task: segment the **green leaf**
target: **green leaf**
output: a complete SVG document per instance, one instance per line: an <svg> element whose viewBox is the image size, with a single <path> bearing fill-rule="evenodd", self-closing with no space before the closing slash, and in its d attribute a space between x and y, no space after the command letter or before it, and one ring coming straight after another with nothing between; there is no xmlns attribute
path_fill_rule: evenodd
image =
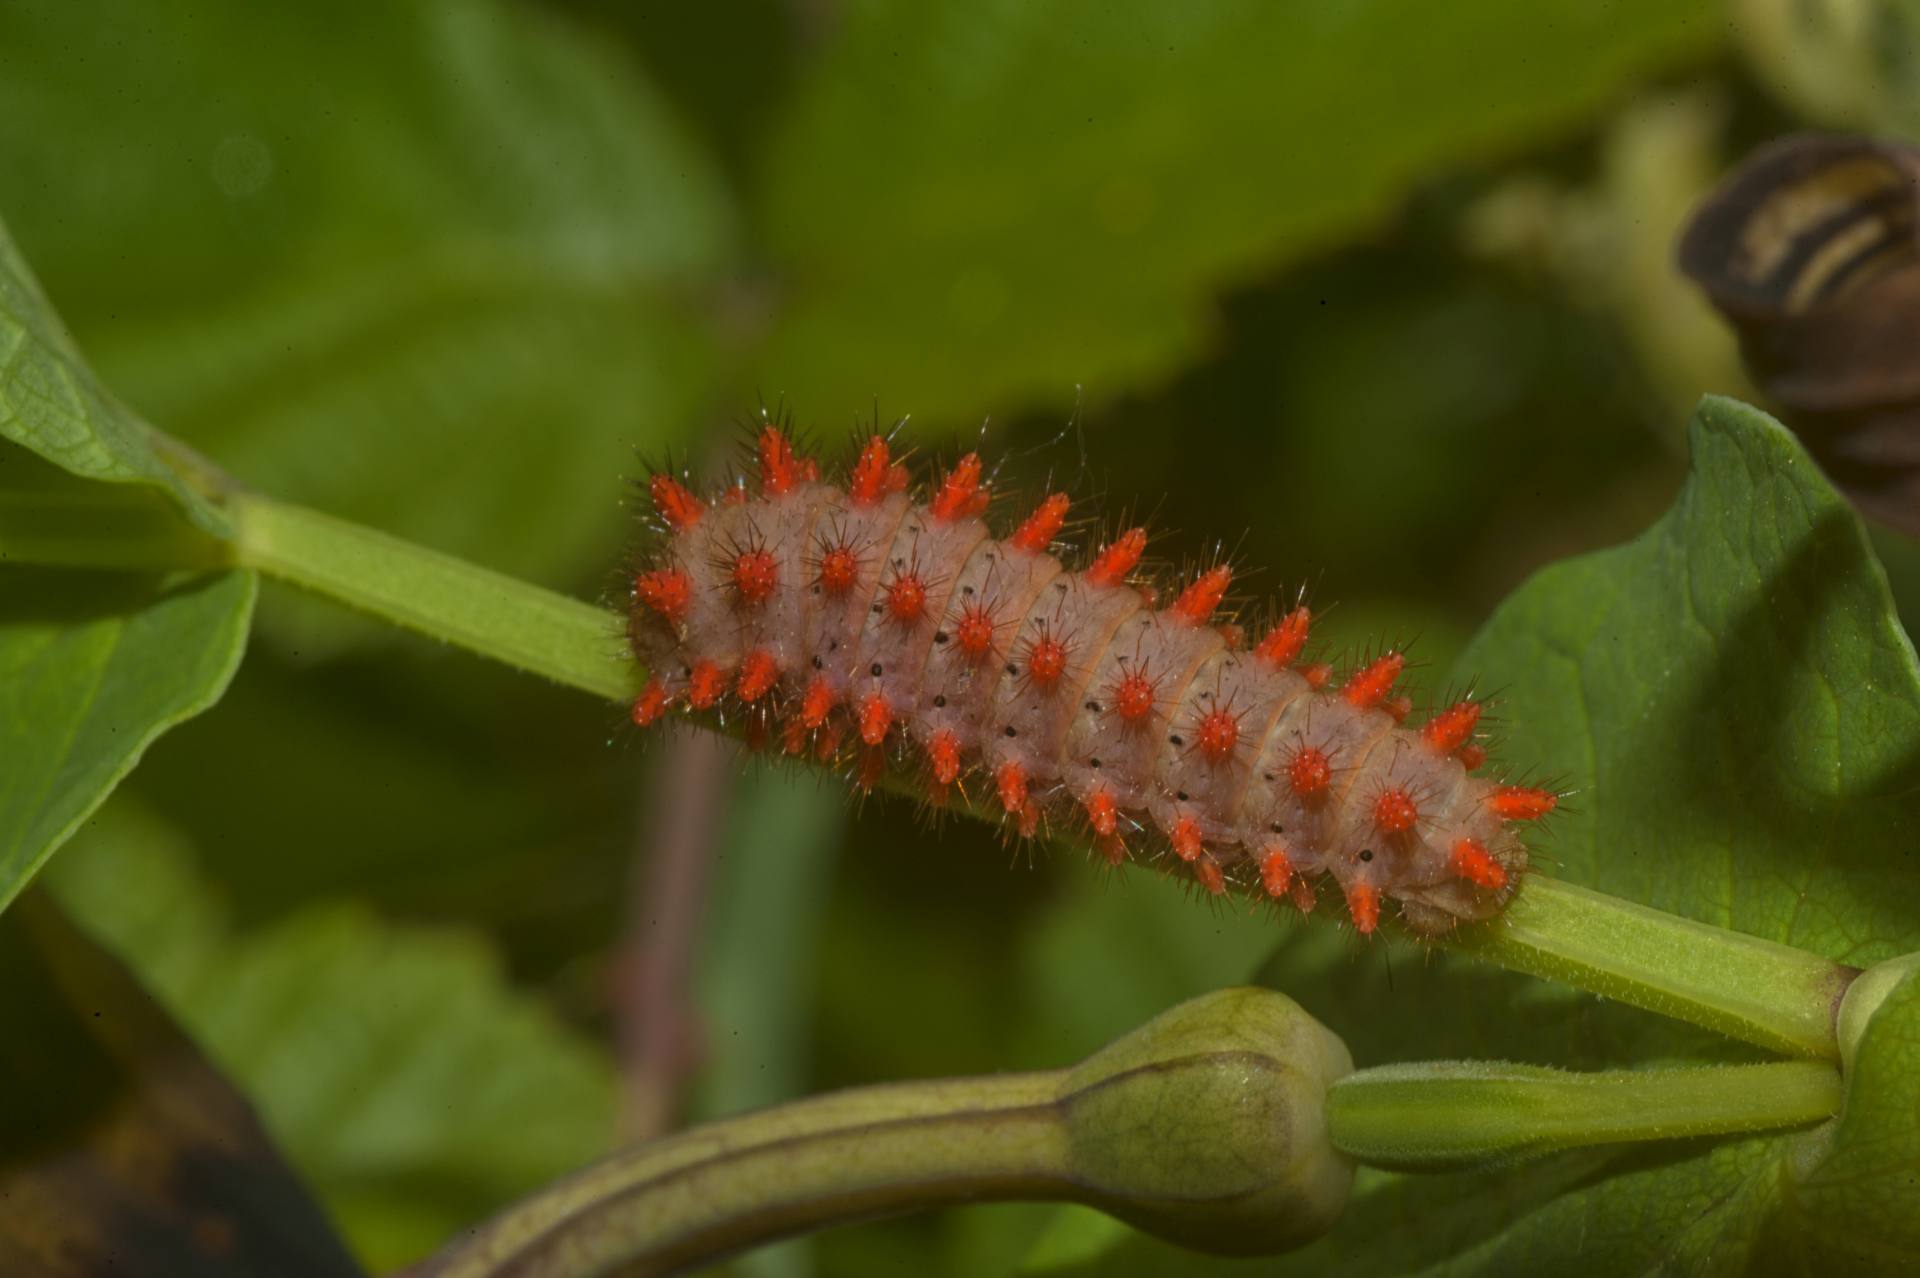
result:
<svg viewBox="0 0 1920 1278"><path fill-rule="evenodd" d="M1692 424L1693 474L1668 515L1633 543L1546 569L1501 607L1456 668L1501 685L1509 760L1558 769L1580 793L1537 846L1558 876L1661 908L1863 965L1920 948L1920 871L1904 854L1920 815L1920 673L1858 522L1787 431L1753 408L1709 398ZM1661 1144L1544 1158L1517 1171L1427 1175L1364 1172L1346 1218L1327 1240L1256 1270L1263 1274L1742 1273L1829 1254L1826 1219L1847 1221L1848 1245L1879 1257L1904 1253L1912 1171L1911 1069L1889 1064L1907 1049L1890 1030L1880 1049L1862 1048L1841 1120L1803 1134ZM1360 1066L1439 1057L1500 1058L1582 1069L1753 1058L1736 1044L1569 990L1438 954L1356 965L1343 946L1305 934L1277 951L1263 976L1346 1037ZM1064 1213L1029 1268L1051 1274L1234 1273L1242 1267L1196 1263Z"/></svg>
<svg viewBox="0 0 1920 1278"><path fill-rule="evenodd" d="M246 1103L119 964L69 921L44 893L35 893L0 921L0 1272L44 1278L259 1278L353 1278L358 1272L317 1207L273 1148Z"/></svg>
<svg viewBox="0 0 1920 1278"><path fill-rule="evenodd" d="M181 578L149 578L71 571L0 567L0 757L7 761L0 775L0 909L13 900L65 840L81 825L161 733L218 701L244 651L256 586L251 572L229 572Z"/></svg>
<svg viewBox="0 0 1920 1278"><path fill-rule="evenodd" d="M651 87L612 51L535 6L488 0L362 0L320 7L213 0L154 24L139 0L81 9L58 0L27 0L0 10L0 166L15 227L101 374L143 412L260 489L527 577L596 582L621 525L616 492L635 443L658 450L689 422L714 358L702 297L728 258L732 213L705 156L685 138ZM300 608L305 637L343 639L359 622L317 605Z"/></svg>
<svg viewBox="0 0 1920 1278"><path fill-rule="evenodd" d="M112 398L85 363L19 252L5 225L0 223L0 433L74 475L112 483L148 485L164 492L200 527L215 534L226 531L225 518L216 507L196 493L160 454L175 447ZM16 488L11 465L0 472L0 487Z"/></svg>
<svg viewBox="0 0 1920 1278"><path fill-rule="evenodd" d="M1614 895L1863 966L1920 948L1920 865L1902 853L1920 822L1920 669L1856 517L1789 433L1762 413L1731 401L1709 397L1692 427L1693 476L1667 516L1633 544L1549 568L1506 601L1458 667L1499 683L1512 724L1503 756L1535 769L1555 768L1579 791L1542 845L1557 875Z"/></svg>
<svg viewBox="0 0 1920 1278"><path fill-rule="evenodd" d="M5 908L164 730L210 706L225 688L245 646L255 592L252 572L150 578L17 567L9 564L46 537L148 552L173 543L205 559L206 534L225 531L225 516L193 491L159 452L171 445L105 393L80 357L9 237L0 225L0 511L0 760L0 911ZM194 522L154 506L164 499Z"/></svg>
<svg viewBox="0 0 1920 1278"><path fill-rule="evenodd" d="M1637 0L1600 9L1574 0L1488 0L1423 8L1417 22L1390 0L1307 4L1007 3L866 1L840 12L837 38L811 72L768 159L763 233L793 292L760 369L759 384L821 411L879 400L947 420L1031 400L1066 405L1080 383L1098 394L1170 373L1206 345L1221 281L1294 258L1385 216L1420 178L1457 160L1518 148L1574 126L1638 76L1712 50L1721 30L1711 4Z"/></svg>
<svg viewBox="0 0 1920 1278"><path fill-rule="evenodd" d="M318 903L262 929L232 931L177 832L136 806L117 801L63 859L54 883L67 906L150 976L157 994L260 1106L267 1125L339 1220L368 1266L382 1271L417 1258L506 1202L590 1161L606 1150L613 1132L614 1078L605 1053L506 985L492 949L474 934L452 929L396 926L349 902Z"/></svg>

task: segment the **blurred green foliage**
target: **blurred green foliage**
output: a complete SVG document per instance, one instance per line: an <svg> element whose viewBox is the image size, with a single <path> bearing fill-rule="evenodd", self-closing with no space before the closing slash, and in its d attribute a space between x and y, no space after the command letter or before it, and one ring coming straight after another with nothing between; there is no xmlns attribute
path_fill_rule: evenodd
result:
<svg viewBox="0 0 1920 1278"><path fill-rule="evenodd" d="M1677 332L1666 246L1686 204L1745 143L1785 125L1725 44L1730 12L1707 0L1167 5L908 4L637 6L606 0L361 0L328 6L15 0L0 9L0 215L111 392L248 483L589 597L606 589L623 554L623 479L670 448L717 474L742 414L784 395L830 451L855 415L914 413L906 440L937 453L987 419L1006 490L1065 479L1091 519L1150 513L1171 563L1229 548L1256 598L1310 589L1330 658L1409 639L1434 691L1481 621L1534 568L1646 527L1679 484L1682 408L1702 391L1741 389L1722 343ZM159 742L60 868L57 884L242 1081L369 1264L389 1268L612 1139L621 960L660 814L641 797L675 745L632 748L614 711L267 588L256 641L222 705ZM851 821L838 788L753 770L727 771L693 963L698 1033L684 1117L883 1078L1060 1065L1187 996L1244 978L1281 939L1286 985L1369 1061L1483 1050L1495 1016L1534 1018L1560 1064L1702 1050L1632 1013L1405 949L1190 901L1174 884L1006 850L991 831L876 798ZM1046 1209L995 1208L858 1227L736 1262L754 1274L1002 1273L1060 1228ZM155 730L205 702L220 680L157 663L98 794ZM191 595L100 610L166 631L128 653L194 648L244 615L238 598L199 618ZM0 574L0 702L15 718L41 612L8 613L43 586L10 566ZM1562 1184L1548 1179L1403 1245L1406 1265L1436 1263ZM1339 1009L1412 992L1435 1002L1417 1047ZM1519 674L1492 655L1470 669L1496 692ZM47 848L91 803L49 817ZM60 668L78 681L108 637ZM0 443L0 477L24 471L19 450ZM1572 768L1543 745L1510 758ZM407 1009L434 1005L433 1042Z"/></svg>

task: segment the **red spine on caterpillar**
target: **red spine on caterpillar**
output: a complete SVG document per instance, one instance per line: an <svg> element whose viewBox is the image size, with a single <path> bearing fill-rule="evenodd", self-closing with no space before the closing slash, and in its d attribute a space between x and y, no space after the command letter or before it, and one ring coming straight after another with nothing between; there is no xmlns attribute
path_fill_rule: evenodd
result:
<svg viewBox="0 0 1920 1278"><path fill-rule="evenodd" d="M1414 829L1418 821L1419 816L1417 803L1404 788L1396 787L1383 791L1375 801L1373 813L1374 825L1386 836L1405 834Z"/></svg>
<svg viewBox="0 0 1920 1278"><path fill-rule="evenodd" d="M1380 891L1371 884L1356 883L1347 887L1347 899L1350 913L1357 931L1363 935L1368 935L1374 932L1377 926L1380 912Z"/></svg>
<svg viewBox="0 0 1920 1278"><path fill-rule="evenodd" d="M1209 619L1222 601L1231 577L1230 569L1220 565L1204 574L1183 590L1170 611L1175 617L1189 624L1198 625Z"/></svg>
<svg viewBox="0 0 1920 1278"><path fill-rule="evenodd" d="M818 469L815 463L796 454L786 436L776 427L768 424L759 434L757 445L762 493L768 497L785 495L798 484L818 479Z"/></svg>
<svg viewBox="0 0 1920 1278"><path fill-rule="evenodd" d="M1030 643L1027 649L1025 661L1027 677L1038 687L1050 689L1058 685L1067 668L1068 652L1065 643L1053 635L1048 628L1043 627Z"/></svg>
<svg viewBox="0 0 1920 1278"><path fill-rule="evenodd" d="M1122 583L1138 564L1145 551L1147 536L1144 528L1134 528L1124 533L1112 543L1102 549L1084 575L1089 585L1103 587L1115 586Z"/></svg>
<svg viewBox="0 0 1920 1278"><path fill-rule="evenodd" d="M1287 765L1287 777L1290 788L1297 797L1310 802L1318 799L1329 791L1331 780L1331 764L1324 752L1315 747L1307 746L1297 751Z"/></svg>
<svg viewBox="0 0 1920 1278"><path fill-rule="evenodd" d="M1132 581L1148 543L1144 528L1125 529L1076 572L1053 554L1070 510L1065 494L1047 494L1001 539L982 522L989 496L980 457L962 456L917 505L884 436L869 437L839 484L768 423L754 434L758 486L733 483L702 498L673 476L648 484L664 535L632 579L631 640L649 675L629 714L643 728L675 715L710 713L790 755L834 764L865 788L890 771L917 769L933 801L980 792L1003 811L1010 836L1033 837L1050 816L1084 833L1106 861L1149 860L1188 877L1210 896L1238 891L1312 911L1317 881L1334 880L1357 932L1372 934L1390 906L1410 928L1431 934L1499 911L1528 864L1520 831L1556 808L1553 792L1478 779L1480 707L1466 699L1408 725L1411 700L1395 689L1405 659L1388 651L1334 686L1329 666L1304 662L1312 615L1295 606L1253 642L1229 612L1227 566L1203 570L1159 609L1153 591Z"/></svg>
<svg viewBox="0 0 1920 1278"><path fill-rule="evenodd" d="M655 475L649 483L649 492L657 511L674 531L682 532L694 526L705 511L705 506L677 481L666 475Z"/></svg>
<svg viewBox="0 0 1920 1278"><path fill-rule="evenodd" d="M1387 652L1354 675L1341 690L1342 697L1352 706L1363 709L1380 707L1387 697L1404 666L1404 658L1397 652Z"/></svg>
<svg viewBox="0 0 1920 1278"><path fill-rule="evenodd" d="M778 584L778 563L770 553L763 549L747 549L735 555L731 570L732 584L741 601L748 604L761 604L771 597Z"/></svg>
<svg viewBox="0 0 1920 1278"><path fill-rule="evenodd" d="M668 695L663 683L656 677L650 678L631 707L631 717L636 726L647 727L660 719L667 709Z"/></svg>
<svg viewBox="0 0 1920 1278"><path fill-rule="evenodd" d="M1133 669L1122 674L1114 685L1110 698L1114 712L1123 722L1140 723L1150 716L1157 701L1156 684L1143 669Z"/></svg>
<svg viewBox="0 0 1920 1278"><path fill-rule="evenodd" d="M1457 752L1470 741L1481 714L1481 708L1477 703L1463 700L1434 716L1421 728L1421 738L1428 746L1442 754L1451 754Z"/></svg>
<svg viewBox="0 0 1920 1278"><path fill-rule="evenodd" d="M1215 709L1205 714L1200 721L1195 734L1197 747L1207 759L1215 763L1222 763L1233 756L1239 737L1239 720L1227 709Z"/></svg>
<svg viewBox="0 0 1920 1278"><path fill-rule="evenodd" d="M1274 667L1281 668L1290 666L1298 659L1309 638L1311 615L1309 608L1301 606L1288 613L1262 640L1255 650L1256 657Z"/></svg>
<svg viewBox="0 0 1920 1278"><path fill-rule="evenodd" d="M1511 821L1525 821L1536 820L1552 812L1557 805L1558 799L1552 792L1541 789L1515 786L1498 786L1488 794L1487 805L1502 818Z"/></svg>
<svg viewBox="0 0 1920 1278"><path fill-rule="evenodd" d="M1032 514L1022 523L1009 540L1013 547L1029 554L1043 553L1061 532L1069 506L1069 499L1063 494L1048 495Z"/></svg>
<svg viewBox="0 0 1920 1278"><path fill-rule="evenodd" d="M969 454L961 459L941 483L929 507L929 512L935 520L947 522L983 513L988 505L988 494L981 486L981 463L977 454Z"/></svg>
<svg viewBox="0 0 1920 1278"><path fill-rule="evenodd" d="M925 584L916 573L904 572L893 580L887 588L886 599L887 611L894 620L903 625L909 625L918 621L925 612L927 593Z"/></svg>
<svg viewBox="0 0 1920 1278"><path fill-rule="evenodd" d="M778 665L772 653L764 649L755 649L747 654L741 663L736 692L744 703L753 704L772 689L778 676Z"/></svg>
<svg viewBox="0 0 1920 1278"><path fill-rule="evenodd" d="M962 765L959 739L954 732L943 730L936 733L928 745L929 760L935 781L941 785L949 785L958 779Z"/></svg>
<svg viewBox="0 0 1920 1278"><path fill-rule="evenodd" d="M637 575L635 591L639 601L671 624L677 624L686 614L692 603L692 582L685 573L674 569L657 569Z"/></svg>
<svg viewBox="0 0 1920 1278"><path fill-rule="evenodd" d="M1106 788L1097 788L1085 799L1084 806L1090 825L1096 834L1103 837L1112 837L1118 830L1118 810L1112 795Z"/></svg>

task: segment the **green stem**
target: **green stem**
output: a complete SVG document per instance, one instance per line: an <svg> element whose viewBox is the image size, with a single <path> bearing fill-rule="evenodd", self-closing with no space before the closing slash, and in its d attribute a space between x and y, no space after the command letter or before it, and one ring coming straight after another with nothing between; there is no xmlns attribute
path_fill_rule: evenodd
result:
<svg viewBox="0 0 1920 1278"><path fill-rule="evenodd" d="M378 617L562 684L615 701L628 701L638 692L640 671L623 647L621 618L607 611L365 527L304 508L249 494L234 494L228 501L235 528L234 562L283 579Z"/></svg>
<svg viewBox="0 0 1920 1278"><path fill-rule="evenodd" d="M1464 929L1442 944L1514 970L1545 977L1791 1055L1838 1060L1834 1014L1857 970L1811 953L1652 909L1531 872L1501 917L1483 926Z"/></svg>
<svg viewBox="0 0 1920 1278"><path fill-rule="evenodd" d="M1334 1084L1328 1095L1328 1121L1335 1147L1369 1165L1404 1171L1447 1171L1585 1146L1760 1131L1824 1121L1838 1112L1844 1092L1839 1073L1831 1064L1799 1061L1748 1065L1579 1073L1495 1062L1440 1062L1387 1066L1360 1071Z"/></svg>
<svg viewBox="0 0 1920 1278"><path fill-rule="evenodd" d="M688 1270L778 1237L876 1215L982 1201L1076 1201L1111 1213L1150 1231L1213 1252L1246 1254L1284 1250L1316 1238L1340 1218L1353 1181L1353 1166L1328 1140L1323 1104L1329 1083L1351 1070L1344 1046L1288 998L1263 988L1217 991L1171 1009L1074 1067L1059 1071L883 1085L810 1098L707 1125L616 1155L513 1206L422 1267L417 1278L632 1278Z"/></svg>
<svg viewBox="0 0 1920 1278"><path fill-rule="evenodd" d="M851 1219L962 1202L1067 1197L1066 1126L1054 1099L1060 1076L1049 1073L891 1085L824 1096L701 1127L615 1156L510 1209L428 1275L437 1278L514 1274L657 1274L711 1261L778 1237Z"/></svg>

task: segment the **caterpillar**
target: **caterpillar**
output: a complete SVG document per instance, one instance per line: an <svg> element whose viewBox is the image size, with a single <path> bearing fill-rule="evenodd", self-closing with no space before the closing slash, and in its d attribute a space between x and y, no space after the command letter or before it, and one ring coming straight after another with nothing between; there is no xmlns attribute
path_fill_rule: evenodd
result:
<svg viewBox="0 0 1920 1278"><path fill-rule="evenodd" d="M977 452L961 457L916 500L911 474L880 433L866 439L843 482L832 481L769 419L754 438L757 492L742 479L704 500L671 472L646 482L660 535L630 576L629 642L650 674L630 713L641 728L672 714L747 711L751 734L822 762L854 761L857 781L869 787L890 768L921 768L936 801L976 786L1020 837L1036 836L1044 822L1081 820L1100 854L1116 865L1139 856L1188 875L1212 895L1235 891L1315 908L1314 881L1331 876L1359 933L1373 933L1388 900L1411 930L1432 935L1500 911L1528 863L1516 824L1543 818L1558 802L1552 791L1481 779L1480 702L1465 698L1409 726L1410 700L1394 691L1405 657L1389 649L1336 683L1330 666L1304 661L1313 615L1303 604L1284 611L1250 648L1240 625L1215 623L1232 575L1223 563L1200 572L1164 606L1135 577L1149 537L1139 526L1122 531L1074 571L1053 553L1070 509L1067 495L1049 492L1004 539L984 522L991 489Z"/></svg>

